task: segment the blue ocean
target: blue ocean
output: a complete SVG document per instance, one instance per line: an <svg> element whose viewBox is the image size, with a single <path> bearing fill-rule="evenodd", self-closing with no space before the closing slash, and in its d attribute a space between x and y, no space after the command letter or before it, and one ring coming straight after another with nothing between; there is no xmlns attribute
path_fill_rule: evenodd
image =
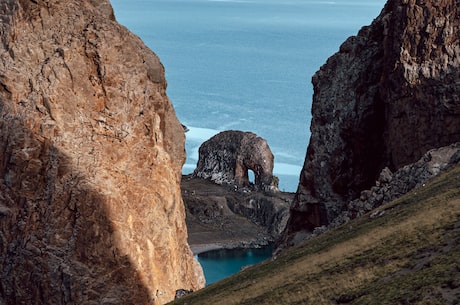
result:
<svg viewBox="0 0 460 305"><path fill-rule="evenodd" d="M195 169L200 144L220 131L232 129L254 132L267 140L275 157L274 174L280 178L280 190L295 192L310 135L311 105L313 91L310 78L339 47L346 38L357 33L362 26L370 24L383 8L385 0L129 0L111 0L117 20L139 36L160 58L165 67L168 84L167 92L175 108L178 117L190 130L186 135L187 160L182 173L190 173Z"/></svg>
<svg viewBox="0 0 460 305"><path fill-rule="evenodd" d="M263 261L271 257L273 248L267 247L266 248L246 249L223 249L210 251L197 255L197 258L203 269L206 280L206 286L225 278L240 271L245 268Z"/></svg>

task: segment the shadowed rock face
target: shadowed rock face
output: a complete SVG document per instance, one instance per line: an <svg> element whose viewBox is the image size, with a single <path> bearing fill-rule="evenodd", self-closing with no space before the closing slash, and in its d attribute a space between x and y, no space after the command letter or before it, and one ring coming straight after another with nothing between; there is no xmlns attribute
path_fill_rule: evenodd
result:
<svg viewBox="0 0 460 305"><path fill-rule="evenodd" d="M290 244L302 239L303 235L315 227L326 224L336 217L345 203L358 197L361 191L373 185L382 169L387 167L392 171L417 160L430 149L447 145L460 140L460 36L459 1L389 0L379 17L368 27L364 27L357 36L350 37L313 77L314 93L312 110L311 137L297 193L291 209L291 215L283 240L283 244Z"/></svg>
<svg viewBox="0 0 460 305"><path fill-rule="evenodd" d="M253 170L255 178L255 186L262 190L277 190L277 186L273 178L274 157L266 141L255 134L250 132L232 131L225 131L216 135L201 145L199 149L199 160L193 176L211 180L219 184L225 183L240 186L250 186L248 170Z"/></svg>
<svg viewBox="0 0 460 305"><path fill-rule="evenodd" d="M194 259L186 240L185 213L180 191L181 169L185 158L183 130L165 93L164 69L159 60L138 38L116 23L109 1L6 0L0 4L0 304L163 304L174 299L176 289L196 290L204 285L202 270Z"/></svg>

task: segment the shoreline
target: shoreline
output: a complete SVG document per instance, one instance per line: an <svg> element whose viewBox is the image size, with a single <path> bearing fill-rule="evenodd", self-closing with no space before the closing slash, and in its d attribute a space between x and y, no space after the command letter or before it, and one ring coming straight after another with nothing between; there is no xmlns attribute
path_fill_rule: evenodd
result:
<svg viewBox="0 0 460 305"><path fill-rule="evenodd" d="M188 244L194 256L207 252L215 250L224 250L241 249L260 248L268 246L272 246L273 242L267 242L267 240L254 241L240 240L242 241L220 242L215 242L205 243L195 244L197 243Z"/></svg>
<svg viewBox="0 0 460 305"><path fill-rule="evenodd" d="M206 243L202 244L189 244L189 246L193 254L193 255L197 255L210 251L222 249L231 249L231 248L221 244L215 243Z"/></svg>

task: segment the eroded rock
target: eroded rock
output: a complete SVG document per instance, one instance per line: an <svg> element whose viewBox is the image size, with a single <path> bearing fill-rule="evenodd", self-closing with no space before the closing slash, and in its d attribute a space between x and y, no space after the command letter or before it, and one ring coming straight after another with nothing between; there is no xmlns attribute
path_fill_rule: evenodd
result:
<svg viewBox="0 0 460 305"><path fill-rule="evenodd" d="M0 3L0 158L0 304L163 304L174 299L176 289L197 290L204 285L203 274L188 245L184 208L180 191L181 169L185 158L183 130L166 95L166 84L163 67L158 58L140 40L115 21L109 1L6 0Z"/></svg>
<svg viewBox="0 0 460 305"><path fill-rule="evenodd" d="M275 192L269 192L254 190L235 190L234 186L224 185L219 185L209 180L184 176L181 183L182 187L182 193L187 215L186 219L189 235L189 242L192 248L196 245L200 246L212 244L216 244L223 248L246 247L255 247L270 244L277 240L284 229L289 215L289 207L294 195L293 193Z"/></svg>
<svg viewBox="0 0 460 305"><path fill-rule="evenodd" d="M316 227L328 224L342 211L344 204L361 196L361 192L371 187L385 166L393 172L405 165L415 162L430 149L445 146L460 140L460 36L459 1L389 0L379 16L374 21L371 26L362 28L358 34L346 40L339 49L313 77L314 93L312 109L311 137L297 193L291 211L291 215L283 241L285 245L294 243Z"/></svg>
<svg viewBox="0 0 460 305"><path fill-rule="evenodd" d="M230 184L238 186L247 187L251 185L249 178L248 170L253 170L255 178L254 185L262 190L278 190L277 181L273 175L274 157L266 141L252 132L232 131L221 132L202 144L199 149L199 160L192 176L211 180L218 184Z"/></svg>
<svg viewBox="0 0 460 305"><path fill-rule="evenodd" d="M416 162L404 166L393 173L387 167L383 169L374 185L370 188L362 191L359 197L347 203L343 212L328 225L328 229L334 228L347 222L357 217L360 217L373 210L381 205L396 199L405 194L417 188L423 188L428 181L443 172L460 163L460 143L454 143L454 144L429 151ZM370 213L369 217L374 218L382 216L386 211L378 211ZM323 232L324 228L317 231Z"/></svg>

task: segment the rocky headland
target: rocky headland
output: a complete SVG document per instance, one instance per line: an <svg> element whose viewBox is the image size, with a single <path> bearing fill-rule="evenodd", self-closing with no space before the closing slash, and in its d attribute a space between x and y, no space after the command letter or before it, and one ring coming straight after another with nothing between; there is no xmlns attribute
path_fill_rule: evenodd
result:
<svg viewBox="0 0 460 305"><path fill-rule="evenodd" d="M261 191L247 188L243 189L237 189L229 185L220 185L205 179L195 178L190 175L182 178L182 195L186 209L186 220L189 236L188 240L191 248L195 254L205 251L222 248L228 249L235 248L254 248L271 245L279 238L286 224L289 214L289 207L295 194L280 192L274 193Z"/></svg>
<svg viewBox="0 0 460 305"><path fill-rule="evenodd" d="M277 178L273 176L274 157L266 140L261 138L254 133L232 130L222 132L200 145L197 167L192 175L184 176L182 180L182 195L186 208L187 215L186 219L189 235L189 243L192 249L196 253L219 248L242 248L266 246L274 243L278 239L285 228L289 213L289 207L294 194L290 193L279 192L277 185ZM249 180L249 170L254 171L254 183Z"/></svg>
<svg viewBox="0 0 460 305"><path fill-rule="evenodd" d="M430 149L439 148L460 141L460 34L460 1L389 0L380 14L370 26L363 27L357 35L349 38L341 46L339 52L332 56L313 77L314 93L312 109L311 136L299 185L291 210L287 226L280 244L284 246L295 244L307 237L315 228L327 225L349 208L349 203L368 196L376 182L382 183L379 178L417 161Z"/></svg>
<svg viewBox="0 0 460 305"><path fill-rule="evenodd" d="M203 274L188 245L185 212L180 189L181 169L185 159L183 129L166 94L166 82L161 61L138 38L116 22L109 1L6 0L0 3L0 206L0 304L163 304L173 299L177 289L196 290L204 286Z"/></svg>

